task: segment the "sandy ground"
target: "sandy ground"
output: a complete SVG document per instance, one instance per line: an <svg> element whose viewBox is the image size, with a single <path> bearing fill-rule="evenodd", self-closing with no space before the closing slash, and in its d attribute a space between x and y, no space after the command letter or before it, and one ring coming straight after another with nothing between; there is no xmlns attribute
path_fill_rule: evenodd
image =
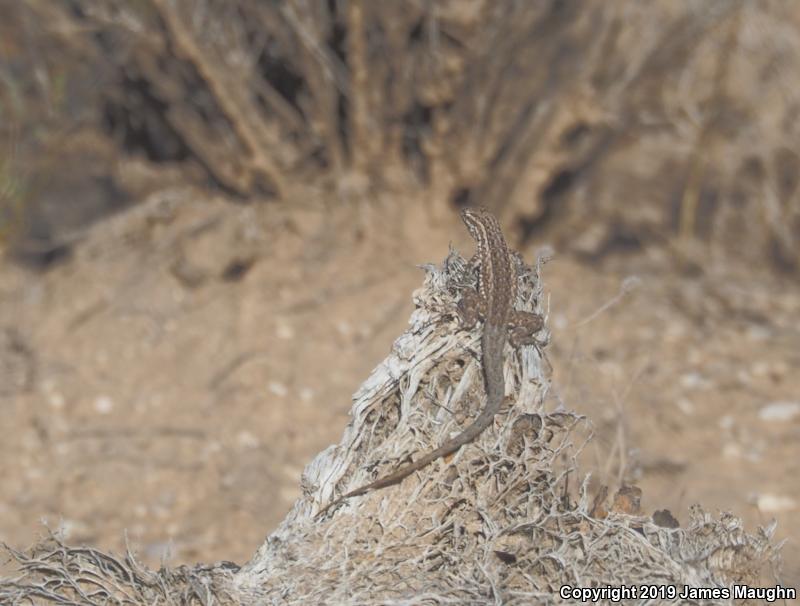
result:
<svg viewBox="0 0 800 606"><path fill-rule="evenodd" d="M299 495L301 471L317 452L338 441L348 420L350 396L388 351L411 312L411 295L423 278L417 265L444 259L449 242L467 252L473 247L455 214L435 221L412 200L392 200L379 207L322 209L296 204L233 205L196 191L172 190L152 195L146 203L95 228L69 261L46 273L31 273L3 262L0 268L0 537L15 548L28 546L48 528L61 530L68 541L121 551L127 541L145 562L246 561ZM593 473L594 487L630 482L642 487L644 511L667 508L683 522L692 503L736 513L751 530L776 518L778 539L787 538L782 584L800 586L800 462L800 285L751 267L726 267L701 273L687 271L662 252L622 254L591 266L557 250L544 272L553 340L548 353L554 368L552 400L591 417L597 436L585 453L584 471ZM522 251L530 262L544 241Z"/></svg>

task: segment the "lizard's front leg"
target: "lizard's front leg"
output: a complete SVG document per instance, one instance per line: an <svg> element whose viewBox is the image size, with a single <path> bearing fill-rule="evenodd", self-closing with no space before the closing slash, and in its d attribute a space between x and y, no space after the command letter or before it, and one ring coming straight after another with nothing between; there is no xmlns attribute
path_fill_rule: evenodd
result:
<svg viewBox="0 0 800 606"><path fill-rule="evenodd" d="M457 310L461 325L466 330L470 330L474 328L480 318L484 317L485 313L485 303L474 287L466 287L463 292L462 297L457 306Z"/></svg>

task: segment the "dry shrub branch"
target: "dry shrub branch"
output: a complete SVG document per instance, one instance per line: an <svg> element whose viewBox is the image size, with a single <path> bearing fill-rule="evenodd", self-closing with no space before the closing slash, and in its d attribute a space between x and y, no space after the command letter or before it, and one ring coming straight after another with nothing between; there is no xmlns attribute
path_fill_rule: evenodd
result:
<svg viewBox="0 0 800 606"><path fill-rule="evenodd" d="M795 271L800 264L800 189L797 108L800 104L800 22L791 2L707 1L531 2L476 0L333 1L91 0L37 0L8 7L34 24L27 44L59 49L40 64L36 55L22 61L23 70L42 72L49 92L63 89L67 117L78 106L88 122L112 136L126 153L143 155L154 162L186 164L220 188L240 197L279 196L290 201L289 189L321 191L334 201L375 200L379 192L401 189L434 206L477 201L497 210L513 207L524 239L545 228L558 245L597 258L617 251L666 246L705 264L731 256L771 262L779 270ZM104 86L86 87L74 64L103 75ZM6 108L16 93L3 86L19 77L13 69L0 82L0 101ZM35 126L47 113L43 108L27 121ZM17 111L11 120L26 122Z"/></svg>

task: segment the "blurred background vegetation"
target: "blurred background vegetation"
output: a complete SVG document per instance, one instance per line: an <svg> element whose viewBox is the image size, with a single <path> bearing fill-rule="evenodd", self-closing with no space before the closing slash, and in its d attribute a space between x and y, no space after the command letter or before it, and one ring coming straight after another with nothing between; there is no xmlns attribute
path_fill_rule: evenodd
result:
<svg viewBox="0 0 800 606"><path fill-rule="evenodd" d="M401 190L430 206L434 217L454 206L481 203L494 209L515 226L518 245L544 232L559 248L593 261L622 250L667 255L692 272L732 260L750 262L780 273L796 274L800 263L800 206L798 202L799 18L794 3L777 1L691 0L550 1L414 0L375 3L362 0L105 0L0 0L0 236L14 259L43 268L62 257L85 225L131 204L164 175L214 188L236 202L314 200L343 203L379 200L384 192ZM132 158L147 168L132 176L119 167Z"/></svg>

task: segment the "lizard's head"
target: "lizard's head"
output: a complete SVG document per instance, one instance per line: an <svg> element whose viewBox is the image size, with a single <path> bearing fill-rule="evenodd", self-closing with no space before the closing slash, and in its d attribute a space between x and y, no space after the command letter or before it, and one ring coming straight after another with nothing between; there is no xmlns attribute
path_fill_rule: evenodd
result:
<svg viewBox="0 0 800 606"><path fill-rule="evenodd" d="M468 230L474 239L479 242L485 239L485 231L487 226L498 223L496 219L487 209L481 207L465 208L461 210L461 217Z"/></svg>

